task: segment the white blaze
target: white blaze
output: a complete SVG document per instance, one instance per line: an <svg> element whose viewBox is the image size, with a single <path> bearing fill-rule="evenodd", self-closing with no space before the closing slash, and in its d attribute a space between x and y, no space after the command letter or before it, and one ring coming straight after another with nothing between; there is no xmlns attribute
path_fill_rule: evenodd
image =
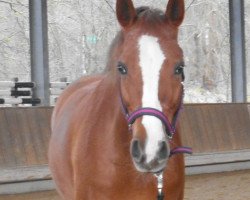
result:
<svg viewBox="0 0 250 200"><path fill-rule="evenodd" d="M147 35L143 35L139 40L139 56L141 71L142 72L143 86L142 107L149 107L157 109L163 111L158 97L159 87L160 71L162 67L165 57L163 51L162 51L157 38L152 36ZM163 128L162 122L158 118L151 116L143 116L142 120L142 124L143 124L146 130L147 136L147 140L145 148L146 157L147 157L146 161L149 162L155 158L156 154L159 149L159 142L165 139L165 134Z"/></svg>

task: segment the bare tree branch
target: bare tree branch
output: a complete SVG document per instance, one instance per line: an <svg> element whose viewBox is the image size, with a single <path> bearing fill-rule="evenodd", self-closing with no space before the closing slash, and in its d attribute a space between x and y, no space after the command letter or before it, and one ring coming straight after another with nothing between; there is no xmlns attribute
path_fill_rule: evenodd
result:
<svg viewBox="0 0 250 200"><path fill-rule="evenodd" d="M193 0L186 9L186 13L188 11L191 6L192 6L195 1L196 0Z"/></svg>
<svg viewBox="0 0 250 200"><path fill-rule="evenodd" d="M111 5L107 0L104 0L109 7L110 7L113 12L114 14L115 12L115 11L113 7Z"/></svg>

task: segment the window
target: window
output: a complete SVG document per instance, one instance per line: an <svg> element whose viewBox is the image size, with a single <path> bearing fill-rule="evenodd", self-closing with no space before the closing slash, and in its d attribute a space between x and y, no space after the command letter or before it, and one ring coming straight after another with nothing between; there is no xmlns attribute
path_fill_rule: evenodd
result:
<svg viewBox="0 0 250 200"><path fill-rule="evenodd" d="M29 29L29 17L28 0L21 0L23 1L15 0L10 1L1 1L0 4L0 81L10 81L12 78L17 77L22 81L26 81L30 80L30 62Z"/></svg>
<svg viewBox="0 0 250 200"><path fill-rule="evenodd" d="M229 13L228 0L209 1L205 0L197 0L191 1L191 0L186 2L186 14L184 23L181 28L180 39L184 52L185 58L185 62L187 66L185 70L187 79L186 80L186 95L185 102L192 103L202 103L231 102L231 72L230 53Z"/></svg>
<svg viewBox="0 0 250 200"><path fill-rule="evenodd" d="M249 15L250 9L250 2L248 1L244 1L245 5L245 36L246 42L245 46L246 50L246 57L247 79L247 99L249 103L250 101L250 34L249 36L250 28L250 13Z"/></svg>

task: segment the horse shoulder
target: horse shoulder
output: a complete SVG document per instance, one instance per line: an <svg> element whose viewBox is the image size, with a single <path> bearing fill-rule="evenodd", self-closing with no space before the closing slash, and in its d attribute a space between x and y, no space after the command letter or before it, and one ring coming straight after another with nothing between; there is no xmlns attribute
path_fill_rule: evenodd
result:
<svg viewBox="0 0 250 200"><path fill-rule="evenodd" d="M68 102L73 99L80 95L86 95L84 93L84 92L80 94L79 91L80 90L86 90L93 85L98 82L102 79L102 76L100 75L96 75L98 76L93 76L83 77L70 84L62 93L58 99L54 108L52 116L52 127L55 121L60 113L60 111L65 109L69 103Z"/></svg>
<svg viewBox="0 0 250 200"><path fill-rule="evenodd" d="M78 110L80 109L82 102L86 101L86 98L89 98L89 94L93 93L98 84L102 80L102 76L94 76L90 77L82 78L68 86L59 98L57 103L53 111L51 123L52 133L50 142L49 153L49 163L53 178L57 185L62 196L71 197L73 196L72 192L73 190L74 176L73 167L74 147L75 139L78 132L76 123Z"/></svg>

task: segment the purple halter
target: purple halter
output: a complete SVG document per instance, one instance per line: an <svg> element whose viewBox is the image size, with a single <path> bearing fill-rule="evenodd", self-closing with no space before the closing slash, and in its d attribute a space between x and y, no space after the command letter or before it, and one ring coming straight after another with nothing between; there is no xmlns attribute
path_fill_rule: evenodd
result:
<svg viewBox="0 0 250 200"><path fill-rule="evenodd" d="M165 130L169 138L172 139L173 136L176 130L176 126L179 114L183 106L184 90L183 86L182 89L182 96L177 110L175 114L174 115L172 122L170 122L167 116L161 111L154 108L147 107L141 108L140 108L129 114L128 110L126 107L122 98L122 96L120 93L120 100L122 107L122 109L126 117L129 127L131 127L137 119L145 115L152 116L153 116L161 120L165 127Z"/></svg>
<svg viewBox="0 0 250 200"><path fill-rule="evenodd" d="M120 90L120 100L122 108L129 126L131 129L131 127L137 119L145 115L152 116L153 116L161 120L165 127L166 134L167 134L169 139L172 139L176 131L176 126L179 114L183 107L184 91L184 86L182 86L182 96L178 107L176 112L173 117L172 122L170 122L167 116L161 111L154 108L147 107L141 108L138 109L131 113L130 114L124 102ZM192 154L192 149L188 147L177 147L173 149L172 149L170 154L170 158L173 155L177 154L182 153Z"/></svg>

